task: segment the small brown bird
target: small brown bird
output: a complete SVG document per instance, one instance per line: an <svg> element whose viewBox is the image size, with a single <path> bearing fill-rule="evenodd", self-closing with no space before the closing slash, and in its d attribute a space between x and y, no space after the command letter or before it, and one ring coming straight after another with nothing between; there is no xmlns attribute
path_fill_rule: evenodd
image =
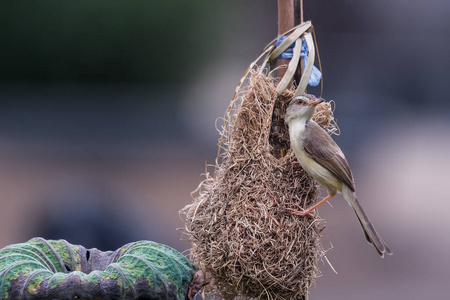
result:
<svg viewBox="0 0 450 300"><path fill-rule="evenodd" d="M319 206L327 201L338 193L341 193L346 201L352 206L364 231L367 241L374 246L379 255L383 257L385 252L391 256L392 252L375 229L372 223L362 208L356 197L354 180L351 170L343 153L339 147L323 128L321 127L311 119L318 104L324 101L323 99L317 99L312 95L302 95L292 99L287 109L285 117L285 121L289 128L291 146L302 168L312 177L325 187L329 195L311 207L305 210L299 207L302 211L290 210L293 214L302 216L306 215L312 217L311 212Z"/></svg>

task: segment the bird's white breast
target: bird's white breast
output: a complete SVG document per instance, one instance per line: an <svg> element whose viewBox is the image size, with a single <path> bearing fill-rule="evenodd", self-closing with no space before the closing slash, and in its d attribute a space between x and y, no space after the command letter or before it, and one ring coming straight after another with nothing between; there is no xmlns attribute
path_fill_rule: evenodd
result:
<svg viewBox="0 0 450 300"><path fill-rule="evenodd" d="M303 169L313 177L315 178L316 173L323 169L317 162L307 155L303 147L304 135L305 135L306 125L304 122L298 121L296 120L291 123L289 129L291 145L298 160Z"/></svg>

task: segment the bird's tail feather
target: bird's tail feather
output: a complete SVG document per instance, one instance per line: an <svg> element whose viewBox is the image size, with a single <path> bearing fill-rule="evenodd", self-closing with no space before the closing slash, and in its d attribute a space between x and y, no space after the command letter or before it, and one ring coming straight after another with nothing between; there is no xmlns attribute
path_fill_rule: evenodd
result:
<svg viewBox="0 0 450 300"><path fill-rule="evenodd" d="M385 252L390 255L393 253L375 229L372 223L361 206L354 193L349 188L344 185L343 191L343 195L345 199L351 205L355 212L362 227L368 242L373 245L380 256L383 257Z"/></svg>

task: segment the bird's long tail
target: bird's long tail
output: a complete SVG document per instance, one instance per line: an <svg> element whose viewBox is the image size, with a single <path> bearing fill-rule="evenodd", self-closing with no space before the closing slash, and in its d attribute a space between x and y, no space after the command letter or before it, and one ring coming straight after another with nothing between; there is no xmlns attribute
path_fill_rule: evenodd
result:
<svg viewBox="0 0 450 300"><path fill-rule="evenodd" d="M348 187L344 185L342 193L344 197L354 210L362 227L368 242L373 245L380 256L383 257L385 252L391 256L393 252L390 249L375 229L372 223L364 211L356 197L355 193L351 191Z"/></svg>

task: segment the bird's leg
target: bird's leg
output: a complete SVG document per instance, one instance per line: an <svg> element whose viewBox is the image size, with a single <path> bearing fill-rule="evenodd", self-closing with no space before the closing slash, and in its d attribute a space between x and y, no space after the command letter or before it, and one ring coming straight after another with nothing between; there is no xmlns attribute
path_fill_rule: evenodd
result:
<svg viewBox="0 0 450 300"><path fill-rule="evenodd" d="M301 208L299 205L295 204L300 210L301 211L297 211L292 209L286 209L289 211L293 214L300 216L304 216L306 215L311 218L314 218L314 215L311 214L311 210L312 211L321 205L326 202L334 196L336 195L334 194L330 194L324 198L320 201L314 205L305 210L306 209Z"/></svg>
<svg viewBox="0 0 450 300"><path fill-rule="evenodd" d="M329 200L334 196L336 195L334 194L330 194L324 198L320 201L314 205L305 210L305 212L309 213L310 212L318 207Z"/></svg>

